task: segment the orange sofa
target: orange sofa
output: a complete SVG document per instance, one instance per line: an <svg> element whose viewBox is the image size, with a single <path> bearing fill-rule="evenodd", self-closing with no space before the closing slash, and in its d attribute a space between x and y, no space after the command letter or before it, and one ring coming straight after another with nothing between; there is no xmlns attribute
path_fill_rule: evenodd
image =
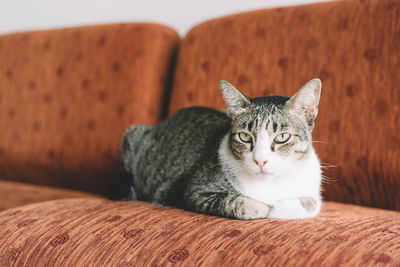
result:
<svg viewBox="0 0 400 267"><path fill-rule="evenodd" d="M0 266L158 266L171 265L196 266L382 266L400 266L400 60L400 0L350 0L254 11L215 19L195 26L181 39L173 29L160 25L138 23L94 26L0 35ZM123 130L133 124L156 124L182 107L200 105L223 109L224 105L218 86L218 78L226 79L250 96L273 94L291 95L304 83L315 76L321 78L323 85L320 109L314 132L315 147L324 165L324 174L329 177L324 185L324 206L319 216L312 219L239 221L158 206L138 201L125 202L107 200L114 183L124 188L129 181L121 171L119 160L119 145ZM118 188L111 192L115 198L121 193Z"/></svg>

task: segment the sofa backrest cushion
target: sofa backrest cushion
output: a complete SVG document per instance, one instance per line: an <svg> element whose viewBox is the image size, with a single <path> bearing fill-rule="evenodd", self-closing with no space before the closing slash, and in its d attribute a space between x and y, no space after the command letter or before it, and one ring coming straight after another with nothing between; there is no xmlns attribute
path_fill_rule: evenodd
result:
<svg viewBox="0 0 400 267"><path fill-rule="evenodd" d="M171 68L179 38L176 32L166 27L157 24L126 24L104 25L21 33L0 36L0 178L79 189L99 193L106 193L109 182L119 174L119 145L124 129L133 124L146 123L155 125L160 119Z"/></svg>
<svg viewBox="0 0 400 267"><path fill-rule="evenodd" d="M182 41L178 57L169 111L170 115L183 107L194 105L202 105L221 109L226 107L218 87L218 79L222 78L230 82L251 97L270 94L291 95L311 78L318 77L322 80L323 87L314 134L315 146L323 163L335 166L324 170L325 175L336 181L324 185L324 195L326 199L400 210L400 132L400 2L393 0L379 0L361 1L341 1L255 11L220 18L195 26Z"/></svg>

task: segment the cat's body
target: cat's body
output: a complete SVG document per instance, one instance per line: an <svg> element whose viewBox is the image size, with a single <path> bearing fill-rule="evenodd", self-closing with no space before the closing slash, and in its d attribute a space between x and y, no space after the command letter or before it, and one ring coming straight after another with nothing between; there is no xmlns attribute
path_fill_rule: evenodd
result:
<svg viewBox="0 0 400 267"><path fill-rule="evenodd" d="M315 117L306 112L302 115L292 111L297 103L285 96L272 96L250 99L244 96L229 84L222 80L221 87L228 106L227 113L207 108L194 107L181 110L157 126L139 125L126 130L122 144L121 155L125 170L133 175L132 185L138 199L162 205L181 208L209 214L240 219L277 218L287 219L312 217L319 213L321 205L320 189L321 181L321 173L319 161L311 145L311 132L316 114L316 104L314 109Z"/></svg>
<svg viewBox="0 0 400 267"><path fill-rule="evenodd" d="M125 166L129 166L129 172L133 174L133 186L138 198L144 200L167 206L172 206L184 208L184 200L185 186L193 179L205 185L212 176L207 176L205 173L215 171L220 172L220 167L218 163L218 145L229 128L230 124L229 118L221 112L206 108L195 107L181 110L167 120L155 127L147 125L134 126L126 131L122 151L136 151L136 153L123 154ZM207 135L197 129L207 129Z"/></svg>

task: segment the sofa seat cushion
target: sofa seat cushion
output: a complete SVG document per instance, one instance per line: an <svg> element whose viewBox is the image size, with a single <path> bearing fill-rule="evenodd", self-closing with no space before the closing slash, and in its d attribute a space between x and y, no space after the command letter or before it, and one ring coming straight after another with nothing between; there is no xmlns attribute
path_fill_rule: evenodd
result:
<svg viewBox="0 0 400 267"><path fill-rule="evenodd" d="M400 265L400 212L368 208L352 205L326 202L320 215L312 219L284 221L278 220L264 220L242 221L216 217L175 209L161 207L138 201L124 202L113 202L103 199L83 198L79 199L58 200L19 207L0 213L0 261L6 266L79 266L89 263L93 266L162 266L175 263L194 266L255 266L268 264L276 266L306 265L325 266L338 266L343 263L349 266L369 266L379 264Z"/></svg>
<svg viewBox="0 0 400 267"><path fill-rule="evenodd" d="M19 206L33 203L51 200L67 198L77 198L90 197L99 198L99 196L89 193L73 190L49 187L9 181L4 180L0 180L0 194L1 198L0 205L0 211Z"/></svg>

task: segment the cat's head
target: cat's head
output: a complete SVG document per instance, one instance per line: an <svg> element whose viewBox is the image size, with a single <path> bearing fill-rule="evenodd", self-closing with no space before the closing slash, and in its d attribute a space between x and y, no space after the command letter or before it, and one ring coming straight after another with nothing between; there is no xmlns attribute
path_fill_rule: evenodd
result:
<svg viewBox="0 0 400 267"><path fill-rule="evenodd" d="M291 97L273 95L254 98L247 97L226 81L220 79L220 87L227 105L227 113L232 122L228 148L235 159L235 169L259 176L281 176L292 168L296 168L301 160L307 157L312 149L312 140L311 135L315 119L317 115L321 89L321 80L313 79L302 87Z"/></svg>

